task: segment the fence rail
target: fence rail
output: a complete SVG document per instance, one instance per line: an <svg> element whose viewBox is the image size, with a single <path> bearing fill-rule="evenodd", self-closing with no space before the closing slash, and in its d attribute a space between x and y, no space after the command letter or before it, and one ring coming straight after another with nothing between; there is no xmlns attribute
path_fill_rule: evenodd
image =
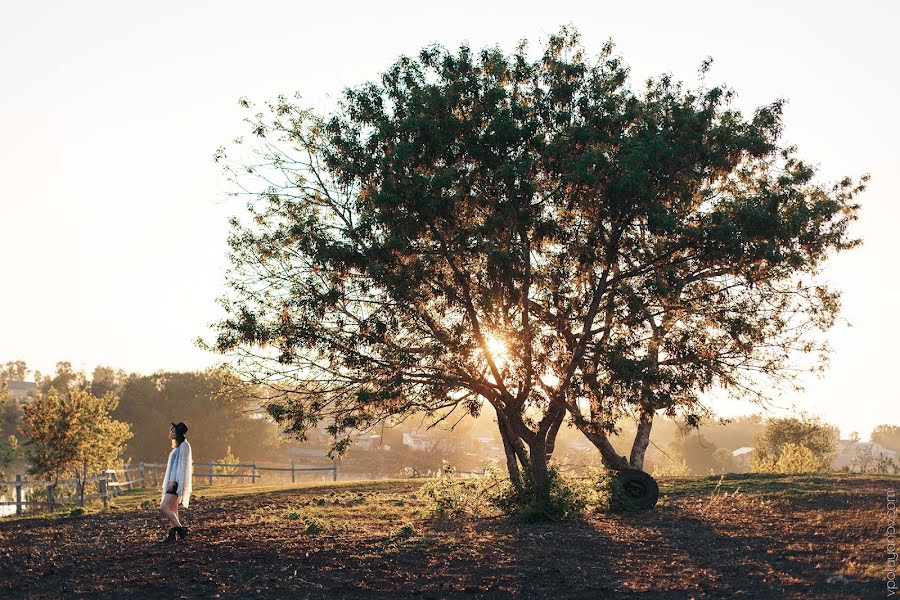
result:
<svg viewBox="0 0 900 600"><path fill-rule="evenodd" d="M160 471L164 472L167 464L149 463L139 463L139 466L125 469L109 469L95 476L82 480L72 479L53 481L34 481L23 479L22 474L17 474L15 481L0 481L0 487L15 487L15 501L0 501L0 506L16 506L15 515L21 515L25 507L45 508L49 511L67 504L84 505L84 500L102 499L104 508L108 507L109 498L119 495L122 490L141 489L148 487L148 480L153 479L153 486L159 485L162 479L159 475ZM300 467L292 460L289 467L259 466L255 461L251 463L220 463L213 461L205 463L194 463L195 468L193 478L205 479L211 486L216 478L233 478L238 477L250 479L253 484L264 475L260 471L291 472L291 483L296 482L297 473L331 471L333 481L337 481L338 471L337 462L333 459L332 466L314 467ZM55 487L60 484L74 484L76 488L76 495L65 499L55 499ZM46 501L24 500L24 489L46 488ZM82 486L94 482L98 483L99 493L82 495ZM239 468L250 469L250 473L226 473L216 472L217 468ZM207 473L196 469L201 465L208 468ZM119 478L118 473L122 473L122 479Z"/></svg>

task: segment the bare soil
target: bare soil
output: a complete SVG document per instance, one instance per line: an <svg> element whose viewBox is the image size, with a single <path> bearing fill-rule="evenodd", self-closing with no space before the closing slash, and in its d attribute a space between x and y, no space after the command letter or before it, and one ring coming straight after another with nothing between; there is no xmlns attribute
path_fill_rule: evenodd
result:
<svg viewBox="0 0 900 600"><path fill-rule="evenodd" d="M157 598L562 598L869 598L886 596L887 492L900 490L900 478L884 476L824 476L756 477L734 475L715 487L720 478L663 481L661 503L653 510L639 514L597 514L572 522L525 525L500 517L441 519L430 517L424 500L417 496L418 481L391 481L298 488L215 497L198 490L189 509L181 509L182 522L189 528L189 539L172 547L159 545L168 528L154 506L113 509L83 516L0 520L0 598L54 598L75 596Z"/></svg>

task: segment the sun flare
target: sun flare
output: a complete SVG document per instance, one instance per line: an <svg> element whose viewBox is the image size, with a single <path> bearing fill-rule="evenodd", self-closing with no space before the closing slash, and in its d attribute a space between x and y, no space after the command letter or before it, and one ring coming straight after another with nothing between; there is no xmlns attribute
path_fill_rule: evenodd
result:
<svg viewBox="0 0 900 600"><path fill-rule="evenodd" d="M508 349L502 338L493 334L487 334L485 338L487 349L492 359L497 367L501 368L508 358ZM474 351L474 356L478 356L482 360L486 360L486 355L480 346Z"/></svg>

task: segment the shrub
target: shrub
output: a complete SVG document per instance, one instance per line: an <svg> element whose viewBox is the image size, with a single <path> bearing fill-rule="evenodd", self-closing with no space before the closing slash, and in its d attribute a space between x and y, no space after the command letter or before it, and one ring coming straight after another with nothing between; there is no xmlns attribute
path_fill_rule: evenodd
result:
<svg viewBox="0 0 900 600"><path fill-rule="evenodd" d="M507 480L505 485L500 487L497 494L491 498L492 504L506 514L516 517L522 521L528 523L550 520L557 520L573 518L583 513L589 504L589 492L582 483L562 472L556 463L552 462L548 466L549 494L546 504L540 503L536 498L533 479L528 471L523 472L522 488L517 489Z"/></svg>
<svg viewBox="0 0 900 600"><path fill-rule="evenodd" d="M415 528L411 525L408 524L401 527L394 533L394 537L403 539L413 537L416 533Z"/></svg>
<svg viewBox="0 0 900 600"><path fill-rule="evenodd" d="M497 512L517 518L524 522L568 519L581 514L592 502L596 502L592 485L587 485L561 472L558 466L552 461L548 468L550 491L546 505L539 505L535 496L533 479L527 471L523 473L522 487L517 490L495 460L489 462L482 477L471 479L454 479L455 469L445 461L434 479L421 487L420 492L429 504L430 511L436 516L478 516Z"/></svg>
<svg viewBox="0 0 900 600"><path fill-rule="evenodd" d="M324 524L319 520L312 518L307 518L305 532L307 533L314 534L319 533L325 529Z"/></svg>
<svg viewBox="0 0 900 600"><path fill-rule="evenodd" d="M453 478L457 471L446 461L442 461L442 467L431 480L422 486L419 492L426 501L430 512L436 516L450 516L477 515L482 513L486 500L481 479L469 479L461 480ZM488 477L487 470L484 479Z"/></svg>
<svg viewBox="0 0 900 600"><path fill-rule="evenodd" d="M754 472L764 472L788 474L816 472L826 471L829 467L828 461L803 444L788 442L782 446L781 453L777 459L769 457L760 457L754 461L752 468Z"/></svg>

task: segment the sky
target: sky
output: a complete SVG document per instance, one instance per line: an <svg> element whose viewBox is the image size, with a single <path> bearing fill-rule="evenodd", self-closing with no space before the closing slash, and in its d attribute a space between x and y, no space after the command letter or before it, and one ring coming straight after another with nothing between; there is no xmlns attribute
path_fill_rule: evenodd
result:
<svg viewBox="0 0 900 600"><path fill-rule="evenodd" d="M786 98L784 141L798 145L800 157L818 166L821 181L872 174L853 233L865 240L862 247L836 257L824 271L823 279L843 290L844 316L851 325L840 325L829 335L836 350L824 378L809 378L805 392L779 397L777 415L801 409L864 436L878 423L899 424L900 393L892 380L892 358L900 332L895 309L900 303L898 268L900 209L893 192L900 182L900 126L894 113L900 89L896 75L898 4L885 2L515 2L228 2L4 2L0 6L0 247L4 264L0 302L0 362L20 359L46 374L61 360L90 374L98 363L134 372L203 369L221 359L194 346L194 338L212 339L211 325L223 315L215 300L225 292L228 218L245 210L240 200L228 198L226 179L212 158L216 148L246 133L239 97L262 104L280 93L300 92L308 106L328 107L343 89L374 78L398 57L435 42L453 48L466 41L474 48L497 44L508 51L523 37L536 49L563 24L575 24L589 53L595 55L610 37L631 69L633 86L665 72L693 87L702 60L714 58L706 84L726 83L737 91L736 105L746 113L777 98ZM717 398L713 406L726 416L756 411L749 403Z"/></svg>

